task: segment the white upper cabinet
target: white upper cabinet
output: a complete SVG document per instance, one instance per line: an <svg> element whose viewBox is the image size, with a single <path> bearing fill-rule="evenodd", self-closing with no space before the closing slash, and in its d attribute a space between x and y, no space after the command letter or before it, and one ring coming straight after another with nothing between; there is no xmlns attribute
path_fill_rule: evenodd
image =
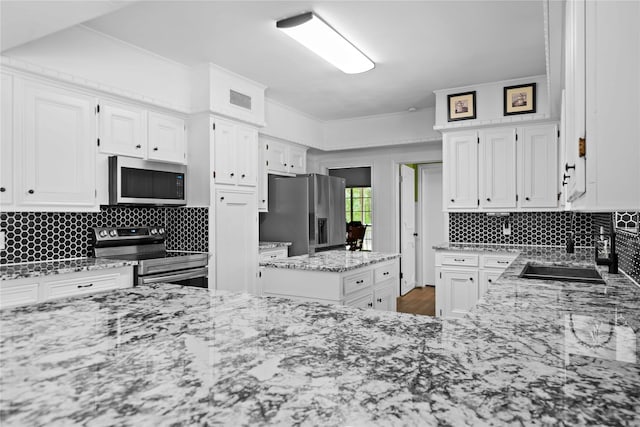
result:
<svg viewBox="0 0 640 427"><path fill-rule="evenodd" d="M478 137L476 131L464 131L460 132L445 133L443 140L443 161L445 169L445 176L444 205L451 209L462 208L477 208L478 204Z"/></svg>
<svg viewBox="0 0 640 427"><path fill-rule="evenodd" d="M185 122L182 118L146 110L133 105L106 100L99 100L99 144L101 153L141 158L163 162L185 164L186 160L186 131Z"/></svg>
<svg viewBox="0 0 640 427"><path fill-rule="evenodd" d="M640 77L640 1L596 1L574 0L566 3L565 20L565 130L565 162L562 166L562 172L567 176L567 199L571 204L570 209L589 211L631 211L640 209L640 120Z"/></svg>
<svg viewBox="0 0 640 427"><path fill-rule="evenodd" d="M289 172L296 174L306 174L306 153L307 149L305 148L290 145L289 148Z"/></svg>
<svg viewBox="0 0 640 427"><path fill-rule="evenodd" d="M264 153L264 157L266 162L266 168L268 173L279 174L289 174L289 167L287 151L288 146L284 143L273 141L261 141L261 149Z"/></svg>
<svg viewBox="0 0 640 427"><path fill-rule="evenodd" d="M186 129L184 120L180 118L154 112L148 112L148 159L158 161L176 163L186 163L185 138L185 133Z"/></svg>
<svg viewBox="0 0 640 427"><path fill-rule="evenodd" d="M541 125L539 126L530 126L519 129L518 134L520 185L518 192L520 205L524 208L550 208L558 206L558 173L558 156L557 125Z"/></svg>
<svg viewBox="0 0 640 427"><path fill-rule="evenodd" d="M12 205L14 188L13 181L13 140L14 136L13 127L13 85L12 76L4 73L0 73L1 81L0 85L1 93L1 99L0 112L1 116L0 131L0 205L5 206Z"/></svg>
<svg viewBox="0 0 640 427"><path fill-rule="evenodd" d="M443 139L444 179L444 203L448 210L481 211L546 210L558 209L558 156L557 127L554 123L517 127L488 128L477 131L446 132Z"/></svg>
<svg viewBox="0 0 640 427"><path fill-rule="evenodd" d="M62 207L66 208L83 207L95 207L96 203L95 167L96 143L95 112L96 100L92 97L75 93L66 89L50 86L23 79L21 90L16 92L21 120L20 135L15 139L21 143L14 145L20 166L16 171L16 182L15 191L18 204L28 208Z"/></svg>
<svg viewBox="0 0 640 427"><path fill-rule="evenodd" d="M100 101L99 124L100 152L107 154L114 154L141 158L145 158L147 153L146 114L145 110L132 106L124 104L106 101Z"/></svg>
<svg viewBox="0 0 640 427"><path fill-rule="evenodd" d="M257 185L258 169L258 132L254 129L242 126L238 126L237 131L237 153L236 157L237 171L237 184L243 186L250 186L254 187Z"/></svg>
<svg viewBox="0 0 640 427"><path fill-rule="evenodd" d="M214 142L214 160L215 184L221 184L253 187L257 186L258 160L258 143L257 130L248 126L220 119L215 119Z"/></svg>
<svg viewBox="0 0 640 427"><path fill-rule="evenodd" d="M479 132L479 175L480 179L479 196L480 206L486 208L516 208L516 138L515 129L511 128L486 129Z"/></svg>

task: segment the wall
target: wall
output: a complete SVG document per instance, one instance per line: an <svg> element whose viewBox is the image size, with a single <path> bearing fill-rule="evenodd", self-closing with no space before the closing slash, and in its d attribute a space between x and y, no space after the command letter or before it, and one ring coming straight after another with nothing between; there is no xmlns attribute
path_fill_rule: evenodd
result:
<svg viewBox="0 0 640 427"><path fill-rule="evenodd" d="M6 250L0 251L0 264L52 260L68 258L87 257L89 253L90 227L134 227L143 225L162 226L167 230L167 248L179 250L208 251L208 208L152 208L102 207L100 212L84 213L68 212L64 213L54 212L0 212L0 229L6 232Z"/></svg>
<svg viewBox="0 0 640 427"><path fill-rule="evenodd" d="M527 120L540 120L560 117L551 117L548 99L547 82L545 75L501 81L435 91L436 96L435 129L488 125L496 125ZM503 115L503 87L536 82L536 113L507 116ZM448 122L447 98L449 94L462 93L476 90L476 119Z"/></svg>
<svg viewBox="0 0 640 427"><path fill-rule="evenodd" d="M307 146L313 148L323 149L323 141L322 122L296 110L271 100L265 99L265 118L266 126L258 131L260 134Z"/></svg>
<svg viewBox="0 0 640 427"><path fill-rule="evenodd" d="M433 129L435 116L435 108L426 108L412 112L405 112L340 120L335 120L324 123L323 150L338 150L387 146L395 146L423 142L440 141L442 138L441 134Z"/></svg>
<svg viewBox="0 0 640 427"><path fill-rule="evenodd" d="M189 68L185 66L129 44L82 26L76 26L4 52L4 56L68 75L74 81L79 84L85 79L98 84L95 89L114 89L117 94L184 112L190 111L190 81Z"/></svg>
<svg viewBox="0 0 640 427"><path fill-rule="evenodd" d="M371 166L373 198L372 202L373 216L373 250L385 252L399 252L398 240L399 242L397 213L398 203L398 170L396 166L400 163L433 162L442 161L442 144L439 142L414 144L397 147L364 149L321 153L313 150L308 153L308 172L327 173L327 168Z"/></svg>

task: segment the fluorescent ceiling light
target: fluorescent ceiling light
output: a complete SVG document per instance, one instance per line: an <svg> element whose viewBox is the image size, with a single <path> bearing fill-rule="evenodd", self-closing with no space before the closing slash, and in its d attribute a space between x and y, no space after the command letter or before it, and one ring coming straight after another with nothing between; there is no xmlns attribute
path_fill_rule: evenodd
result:
<svg viewBox="0 0 640 427"><path fill-rule="evenodd" d="M276 26L285 33L318 55L344 72L350 74L361 73L374 68L375 64L352 44L311 11L300 15L277 21Z"/></svg>

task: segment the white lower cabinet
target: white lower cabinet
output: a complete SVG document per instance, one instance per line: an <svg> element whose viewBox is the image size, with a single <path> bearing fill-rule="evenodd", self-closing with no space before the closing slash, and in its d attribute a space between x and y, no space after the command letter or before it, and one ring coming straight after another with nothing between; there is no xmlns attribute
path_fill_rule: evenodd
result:
<svg viewBox="0 0 640 427"><path fill-rule="evenodd" d="M67 297L84 295L103 291L133 287L133 267L122 267L118 268L60 274L30 278L0 281L0 308L6 308L42 302Z"/></svg>
<svg viewBox="0 0 640 427"><path fill-rule="evenodd" d="M463 317L474 307L477 302L486 292L490 284L495 282L517 255L513 253L485 252L459 252L436 250L436 317Z"/></svg>
<svg viewBox="0 0 640 427"><path fill-rule="evenodd" d="M259 251L259 262L263 262L271 260L286 258L288 257L288 247L275 247L277 248L261 249Z"/></svg>
<svg viewBox="0 0 640 427"><path fill-rule="evenodd" d="M343 273L267 267L261 270L262 294L266 296L274 296L285 297L305 301L311 301L336 304L369 309L396 311L396 299L399 295L399 271L398 260L392 260L355 269Z"/></svg>

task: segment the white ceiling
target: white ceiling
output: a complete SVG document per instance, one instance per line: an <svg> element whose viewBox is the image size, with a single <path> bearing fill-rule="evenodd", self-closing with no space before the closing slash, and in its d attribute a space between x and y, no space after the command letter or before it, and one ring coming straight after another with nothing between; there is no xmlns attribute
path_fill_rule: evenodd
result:
<svg viewBox="0 0 640 427"><path fill-rule="evenodd" d="M267 97L324 120L329 120L405 111L410 107L422 108L435 105L434 90L486 82L544 74L545 66L542 0L526 1L516 0L504 1L288 1L150 1L136 3L86 22L89 27L186 65L212 62L268 86ZM376 69L362 74L348 75L336 69L276 29L274 21L312 9L376 62Z"/></svg>

